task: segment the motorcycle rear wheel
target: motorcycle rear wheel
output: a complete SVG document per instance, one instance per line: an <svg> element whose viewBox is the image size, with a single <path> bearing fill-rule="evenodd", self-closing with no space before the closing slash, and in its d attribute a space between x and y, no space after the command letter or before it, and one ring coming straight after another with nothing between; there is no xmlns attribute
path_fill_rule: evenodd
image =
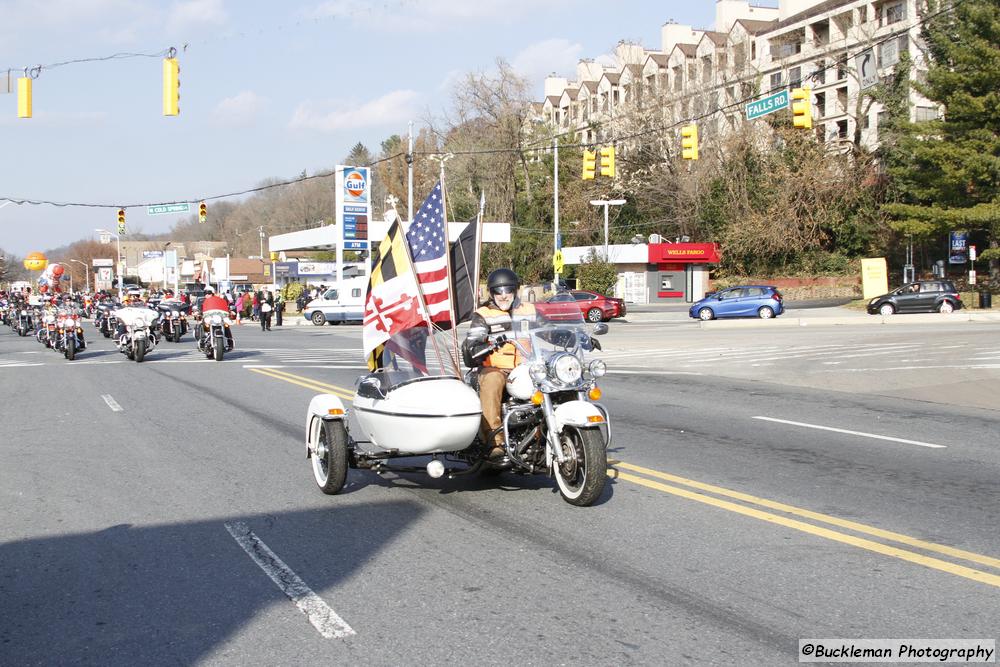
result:
<svg viewBox="0 0 1000 667"><path fill-rule="evenodd" d="M324 421L319 430L317 447L310 455L315 480L323 494L332 495L339 493L345 484L348 465L348 438L346 428L341 421Z"/></svg>
<svg viewBox="0 0 1000 667"><path fill-rule="evenodd" d="M597 428L585 429L567 426L560 437L563 453L569 458L563 464L553 461L555 476L560 493L565 501L576 506L589 506L598 500L603 492L607 478L607 458L602 434Z"/></svg>

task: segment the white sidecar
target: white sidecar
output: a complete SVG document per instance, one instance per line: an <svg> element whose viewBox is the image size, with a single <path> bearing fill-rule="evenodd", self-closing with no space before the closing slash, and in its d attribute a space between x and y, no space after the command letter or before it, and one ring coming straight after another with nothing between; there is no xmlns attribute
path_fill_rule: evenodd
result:
<svg viewBox="0 0 1000 667"><path fill-rule="evenodd" d="M376 448L384 450L397 450L401 453L423 454L458 451L469 446L475 438L481 419L481 404L477 392L456 377L418 377L390 385L391 374L374 372L360 378L354 402L355 415L361 428Z"/></svg>

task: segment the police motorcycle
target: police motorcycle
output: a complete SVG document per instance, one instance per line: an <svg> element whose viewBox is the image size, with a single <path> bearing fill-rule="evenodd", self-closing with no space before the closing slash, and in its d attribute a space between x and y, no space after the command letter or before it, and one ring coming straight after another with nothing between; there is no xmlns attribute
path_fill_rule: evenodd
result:
<svg viewBox="0 0 1000 667"><path fill-rule="evenodd" d="M160 330L166 339L171 342L179 342L181 338L188 330L188 325L186 315L188 305L180 301L168 299L160 301L156 306L159 316L159 326Z"/></svg>
<svg viewBox="0 0 1000 667"><path fill-rule="evenodd" d="M222 361L226 351L230 351L235 347L231 337L229 312L218 310L208 310L200 314L200 321L195 328L195 336L198 350L205 354L207 358Z"/></svg>
<svg viewBox="0 0 1000 667"><path fill-rule="evenodd" d="M118 327L118 322L114 312L117 307L113 301L109 300L103 300L96 303L94 313L94 327L106 338L110 338L116 331Z"/></svg>
<svg viewBox="0 0 1000 667"><path fill-rule="evenodd" d="M600 498L607 480L607 447L612 439L608 411L597 400L602 396L596 381L607 372L603 361L586 357L601 346L594 336L608 331L603 322L588 330L578 307L550 321L514 317L512 331L490 337L483 355L510 343L518 350L520 362L509 374L501 411L504 454L501 460L489 459L489 447L478 435L482 413L478 390L478 367L461 374L453 333L418 330L425 339L414 341L414 330L390 337L383 354L383 368L357 378L353 408L347 408L341 398L327 393L313 397L306 415L306 446L316 483L325 494L337 494L344 486L348 468L400 472L424 472L435 478L510 471L521 474L543 474L554 478L563 500L577 506L590 506ZM431 456L424 466L389 466L395 459ZM349 418L352 413L366 440L354 439Z"/></svg>
<svg viewBox="0 0 1000 667"><path fill-rule="evenodd" d="M113 314L118 322L117 345L119 351L126 355L128 359L141 363L149 352L154 349L158 342L155 326L158 316L156 312L146 307L138 306L127 306L115 310Z"/></svg>
<svg viewBox="0 0 1000 667"><path fill-rule="evenodd" d="M47 348L55 348L58 336L57 327L57 314L54 308L48 307L42 307L37 320L39 324L36 333L36 339Z"/></svg>
<svg viewBox="0 0 1000 667"><path fill-rule="evenodd" d="M77 352L86 348L80 314L74 309L60 309L56 314L56 335L54 349L61 352L67 360L74 360Z"/></svg>

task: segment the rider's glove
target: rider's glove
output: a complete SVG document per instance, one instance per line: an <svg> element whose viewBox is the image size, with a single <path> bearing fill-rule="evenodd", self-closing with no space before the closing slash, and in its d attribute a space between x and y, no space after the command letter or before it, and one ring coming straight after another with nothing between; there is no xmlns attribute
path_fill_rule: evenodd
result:
<svg viewBox="0 0 1000 667"><path fill-rule="evenodd" d="M509 342L509 340L505 334L501 334L494 340L493 344L493 348L497 350L501 348Z"/></svg>

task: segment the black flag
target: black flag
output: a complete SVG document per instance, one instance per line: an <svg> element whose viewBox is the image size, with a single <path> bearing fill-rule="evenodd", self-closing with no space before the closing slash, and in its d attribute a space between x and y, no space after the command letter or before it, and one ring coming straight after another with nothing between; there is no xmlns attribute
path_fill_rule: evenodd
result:
<svg viewBox="0 0 1000 667"><path fill-rule="evenodd" d="M456 241L451 244L451 263L455 321L456 325L470 320L477 306L478 287L479 243L479 222L478 217L469 222Z"/></svg>

